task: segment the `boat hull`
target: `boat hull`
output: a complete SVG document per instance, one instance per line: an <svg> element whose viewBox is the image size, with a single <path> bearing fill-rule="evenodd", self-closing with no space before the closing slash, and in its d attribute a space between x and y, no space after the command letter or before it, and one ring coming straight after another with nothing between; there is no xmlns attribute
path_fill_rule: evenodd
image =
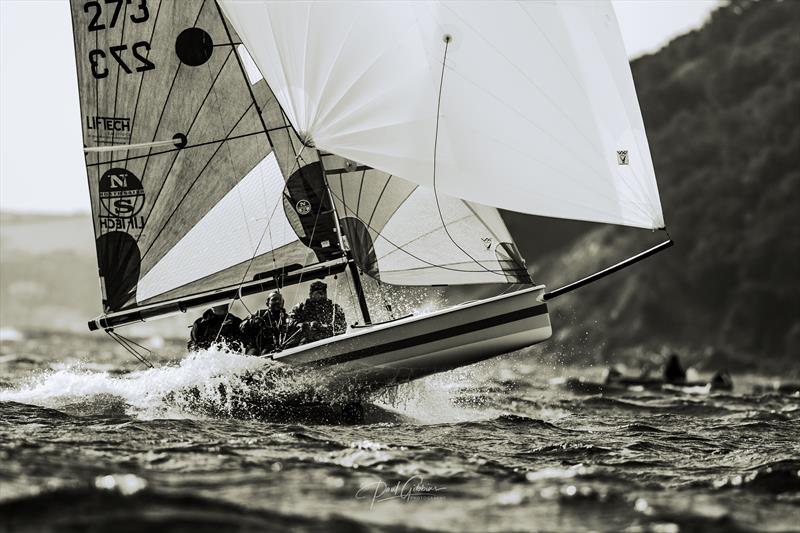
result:
<svg viewBox="0 0 800 533"><path fill-rule="evenodd" d="M549 338L552 332L547 306L541 298L545 287L539 286L506 295L461 305L421 316L415 316L351 331L344 335L309 344L273 355L274 359L288 364L332 369L331 376L334 381L341 380L367 388L379 388L409 381L437 373L465 366L541 342Z"/></svg>

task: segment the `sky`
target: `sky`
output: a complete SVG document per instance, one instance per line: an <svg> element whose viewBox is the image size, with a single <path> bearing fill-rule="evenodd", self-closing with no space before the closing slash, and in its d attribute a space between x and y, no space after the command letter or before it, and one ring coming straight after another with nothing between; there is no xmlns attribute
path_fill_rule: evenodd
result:
<svg viewBox="0 0 800 533"><path fill-rule="evenodd" d="M0 209L21 212L88 212L90 208L83 154L77 85L68 0L0 0ZM721 0L613 0L628 55L632 58L657 50L674 37L701 26Z"/></svg>

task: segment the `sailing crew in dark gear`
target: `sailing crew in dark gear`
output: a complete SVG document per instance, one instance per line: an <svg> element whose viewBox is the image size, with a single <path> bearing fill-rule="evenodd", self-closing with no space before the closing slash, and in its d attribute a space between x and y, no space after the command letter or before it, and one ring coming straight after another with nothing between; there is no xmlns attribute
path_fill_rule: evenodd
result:
<svg viewBox="0 0 800 533"><path fill-rule="evenodd" d="M190 340L187 345L189 350L209 349L213 344L217 343L227 346L230 350L241 350L240 325L241 319L230 313L228 304L221 304L205 311L202 316L195 321L191 328Z"/></svg>
<svg viewBox="0 0 800 533"><path fill-rule="evenodd" d="M309 298L304 302L298 303L292 310L289 316L289 330L299 337L298 342L301 344L316 341L345 333L347 328L345 314L341 307L327 298L327 285L321 281L316 281L310 285Z"/></svg>
<svg viewBox="0 0 800 533"><path fill-rule="evenodd" d="M267 355L281 350L286 340L287 326L287 314L284 308L284 297L277 291L273 291L266 300L266 308L250 315L240 323L240 330L244 344L246 353L250 355Z"/></svg>

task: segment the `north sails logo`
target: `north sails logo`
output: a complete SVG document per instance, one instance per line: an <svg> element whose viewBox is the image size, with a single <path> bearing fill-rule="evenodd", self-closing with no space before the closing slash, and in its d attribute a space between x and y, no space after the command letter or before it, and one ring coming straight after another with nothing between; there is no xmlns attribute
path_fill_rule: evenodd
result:
<svg viewBox="0 0 800 533"><path fill-rule="evenodd" d="M111 168L104 173L100 179L98 186L98 194L101 207L100 220L101 227L106 230L120 230L141 229L143 225L143 217L139 216L145 202L145 192L141 180L126 168Z"/></svg>
<svg viewBox="0 0 800 533"><path fill-rule="evenodd" d="M307 200L304 199L297 202L296 207L296 211L301 215L306 215L311 212L311 203Z"/></svg>

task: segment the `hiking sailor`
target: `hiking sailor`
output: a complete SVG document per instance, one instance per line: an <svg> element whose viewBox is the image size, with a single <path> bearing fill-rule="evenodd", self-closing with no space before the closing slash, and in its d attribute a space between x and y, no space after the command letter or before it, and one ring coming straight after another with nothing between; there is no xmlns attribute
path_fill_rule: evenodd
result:
<svg viewBox="0 0 800 533"><path fill-rule="evenodd" d="M344 312L341 307L327 298L327 285L321 281L315 281L310 286L308 299L304 302L298 303L291 311L289 317L289 330L297 338L296 343L302 344L327 338L345 333L347 326Z"/></svg>
<svg viewBox="0 0 800 533"><path fill-rule="evenodd" d="M267 355L281 350L286 340L287 326L287 316L284 306L283 296L277 291L272 291L266 301L266 307L248 316L240 325L240 330L247 355Z"/></svg>
<svg viewBox="0 0 800 533"><path fill-rule="evenodd" d="M191 328L190 339L187 344L189 350L209 349L215 343L221 344L232 350L239 350L241 347L239 327L242 320L230 313L228 304L221 304L206 310L201 317L194 322Z"/></svg>

